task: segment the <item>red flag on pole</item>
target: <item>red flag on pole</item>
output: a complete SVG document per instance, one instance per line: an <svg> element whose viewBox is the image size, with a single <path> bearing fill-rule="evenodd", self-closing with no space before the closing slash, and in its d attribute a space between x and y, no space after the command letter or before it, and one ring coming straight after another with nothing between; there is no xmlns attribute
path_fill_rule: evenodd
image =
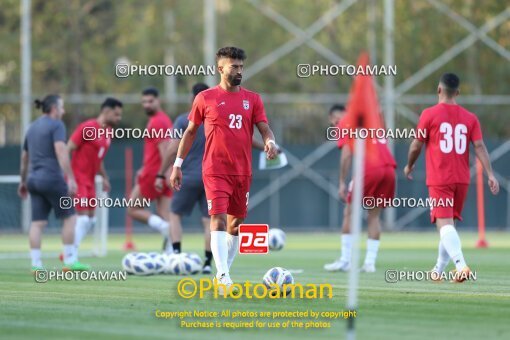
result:
<svg viewBox="0 0 510 340"><path fill-rule="evenodd" d="M358 130L358 134L355 134L356 129L362 128L366 132L374 131L384 127L373 79L371 75L365 75L359 74L354 77L346 109L346 115L339 124L340 129L349 130L349 135L348 142L351 149L353 149L354 139L352 136L356 135L366 140L366 157L368 162L371 157L377 157L377 151L375 145L377 142L371 138L376 133L369 133L365 138L365 134ZM364 52L358 57L357 70L360 66L366 71L369 64L369 57L368 53Z"/></svg>

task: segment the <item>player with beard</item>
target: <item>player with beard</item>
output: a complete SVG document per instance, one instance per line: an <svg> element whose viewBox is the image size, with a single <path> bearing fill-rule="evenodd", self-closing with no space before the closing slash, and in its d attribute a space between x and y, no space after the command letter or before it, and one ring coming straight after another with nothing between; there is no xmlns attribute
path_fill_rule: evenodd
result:
<svg viewBox="0 0 510 340"><path fill-rule="evenodd" d="M142 208L132 206L128 208L128 214L136 220L145 223L162 234L164 238L164 252L172 252L172 242L168 241L169 230L168 215L171 201L172 191L165 183L161 190L157 190L154 186L162 160L170 141L165 132L173 127L171 119L165 113L162 109L160 103L158 90L154 88L148 88L142 92L142 105L149 118L146 128L146 132L150 135L144 139L143 164L142 168L137 172L136 179L136 183L132 191L131 199L136 200L140 200L144 198L156 201L156 214Z"/></svg>
<svg viewBox="0 0 510 340"><path fill-rule="evenodd" d="M217 68L222 78L219 85L201 92L195 97L189 117L189 124L180 142L170 181L174 190L180 190L183 177L181 166L195 139L199 127L203 122L206 139L202 170L209 214L211 218L211 247L217 271L215 282L219 283L219 292L224 294L224 288L230 287L233 283L230 277L230 269L238 249L238 227L246 219L252 171L252 155L251 150L254 124L258 129L262 137L266 154L269 159L275 158L278 152L273 133L268 124L263 103L259 94L248 90L240 86L242 78L243 66L246 56L244 50L234 47L225 47L218 50L216 56Z"/></svg>
<svg viewBox="0 0 510 340"><path fill-rule="evenodd" d="M111 143L111 138L105 133L97 133L98 130L105 129L110 130L121 121L123 103L114 98L107 98L101 105L99 117L84 121L79 125L71 136L67 146L71 159L71 165L78 187L76 197L82 199L79 204L75 206L78 214L75 229L74 243L77 249L87 233L95 224L96 220L94 216L94 207L90 205L90 200L96 198L95 183L95 176L99 173L103 178L103 189L108 192L110 188L108 176L104 167L103 160L107 153ZM96 132L94 134L95 138L88 138L85 133L91 130Z"/></svg>

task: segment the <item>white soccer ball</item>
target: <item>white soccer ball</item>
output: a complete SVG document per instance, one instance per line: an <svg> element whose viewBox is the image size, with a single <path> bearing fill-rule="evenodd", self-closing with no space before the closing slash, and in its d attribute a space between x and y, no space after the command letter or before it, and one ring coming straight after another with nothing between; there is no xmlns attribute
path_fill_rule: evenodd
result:
<svg viewBox="0 0 510 340"><path fill-rule="evenodd" d="M198 254L194 253L190 253L189 252L188 257L193 262L191 274L195 274L200 272L202 268L203 264L203 262L201 258Z"/></svg>
<svg viewBox="0 0 510 340"><path fill-rule="evenodd" d="M134 259L133 264L134 274L137 275L142 275L142 276L155 274L156 272L156 266L152 257L145 253L138 253Z"/></svg>
<svg viewBox="0 0 510 340"><path fill-rule="evenodd" d="M280 250L284 247L286 239L286 236L283 230L276 228L273 228L269 229L269 248L272 250Z"/></svg>
<svg viewBox="0 0 510 340"><path fill-rule="evenodd" d="M161 257L164 263L164 268L163 273L166 274L175 274L173 267L178 258L178 254L168 253L166 254L162 254L162 256Z"/></svg>
<svg viewBox="0 0 510 340"><path fill-rule="evenodd" d="M162 254L155 252L150 252L152 253L148 253L149 257L152 259L154 266L154 273L156 274L160 274L164 272L165 271L166 263L164 258L164 254Z"/></svg>
<svg viewBox="0 0 510 340"><path fill-rule="evenodd" d="M134 252L133 252L125 255L122 260L122 266L123 270L127 272L129 274L134 274L134 270L133 266L135 259L135 258L138 253Z"/></svg>
<svg viewBox="0 0 510 340"><path fill-rule="evenodd" d="M171 261L170 266L170 272L176 275L186 275L195 274L201 271L201 260L197 261L196 254L191 255L186 253L179 253L181 254L176 254L175 258Z"/></svg>
<svg viewBox="0 0 510 340"><path fill-rule="evenodd" d="M270 290L275 290L274 284L278 285L281 293L283 293L284 289L284 285L294 284L294 279L292 275L288 270L281 267L274 267L267 271L263 278L263 284ZM289 287L285 287L287 294L292 289Z"/></svg>

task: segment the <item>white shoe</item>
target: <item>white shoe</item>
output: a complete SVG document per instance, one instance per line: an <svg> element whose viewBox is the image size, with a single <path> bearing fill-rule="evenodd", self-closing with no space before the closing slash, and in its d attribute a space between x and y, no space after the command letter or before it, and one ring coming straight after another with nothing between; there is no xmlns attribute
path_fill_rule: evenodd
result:
<svg viewBox="0 0 510 340"><path fill-rule="evenodd" d="M324 265L324 269L331 272L338 271L347 272L350 268L350 264L349 262L338 259L338 260L332 263L326 264Z"/></svg>
<svg viewBox="0 0 510 340"><path fill-rule="evenodd" d="M204 266L203 266L202 270L202 274L210 274L212 270L211 267L212 266L206 265Z"/></svg>
<svg viewBox="0 0 510 340"><path fill-rule="evenodd" d="M361 267L360 272L371 273L377 272L376 271L375 264L368 264L366 263Z"/></svg>
<svg viewBox="0 0 510 340"><path fill-rule="evenodd" d="M218 293L221 296L227 295L228 292L233 284L233 282L228 274L224 273L219 277L217 275L212 282L217 285ZM224 285L226 289L226 292L224 291Z"/></svg>

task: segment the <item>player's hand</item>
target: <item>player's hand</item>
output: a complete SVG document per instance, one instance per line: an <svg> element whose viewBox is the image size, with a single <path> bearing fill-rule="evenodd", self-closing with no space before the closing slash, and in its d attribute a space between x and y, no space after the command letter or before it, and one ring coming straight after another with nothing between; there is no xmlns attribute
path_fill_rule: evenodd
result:
<svg viewBox="0 0 510 340"><path fill-rule="evenodd" d="M164 179L162 178L157 177L154 183L154 184L156 191L161 192L163 191L164 183Z"/></svg>
<svg viewBox="0 0 510 340"><path fill-rule="evenodd" d="M21 182L20 183L17 191L19 196L23 199L25 199L27 197L28 193L27 187L25 183Z"/></svg>
<svg viewBox="0 0 510 340"><path fill-rule="evenodd" d="M278 147L273 143L268 143L264 145L264 150L266 154L268 159L272 160L273 159L278 155L279 151Z"/></svg>
<svg viewBox="0 0 510 340"><path fill-rule="evenodd" d="M499 184L498 180L493 176L495 175L490 175L488 178L488 184L492 194L494 195L498 194L499 190Z"/></svg>
<svg viewBox="0 0 510 340"><path fill-rule="evenodd" d="M413 169L414 171L414 165L411 167L410 168L407 164L404 169L404 173L407 178L407 179L412 180L413 178L412 174L411 176Z"/></svg>
<svg viewBox="0 0 510 340"><path fill-rule="evenodd" d="M68 193L70 196L74 196L76 194L77 190L77 184L75 180L76 179L69 179L67 184L68 186Z"/></svg>
<svg viewBox="0 0 510 340"><path fill-rule="evenodd" d="M180 167L173 167L172 173L170 177L170 184L173 189L174 190L178 191L181 189L182 179L182 171Z"/></svg>
<svg viewBox="0 0 510 340"><path fill-rule="evenodd" d="M344 182L340 182L339 187L338 195L342 201L346 202L346 197L347 199L346 192L346 184Z"/></svg>
<svg viewBox="0 0 510 340"><path fill-rule="evenodd" d="M108 178L103 178L103 191L108 192L110 192L111 188L111 186Z"/></svg>

